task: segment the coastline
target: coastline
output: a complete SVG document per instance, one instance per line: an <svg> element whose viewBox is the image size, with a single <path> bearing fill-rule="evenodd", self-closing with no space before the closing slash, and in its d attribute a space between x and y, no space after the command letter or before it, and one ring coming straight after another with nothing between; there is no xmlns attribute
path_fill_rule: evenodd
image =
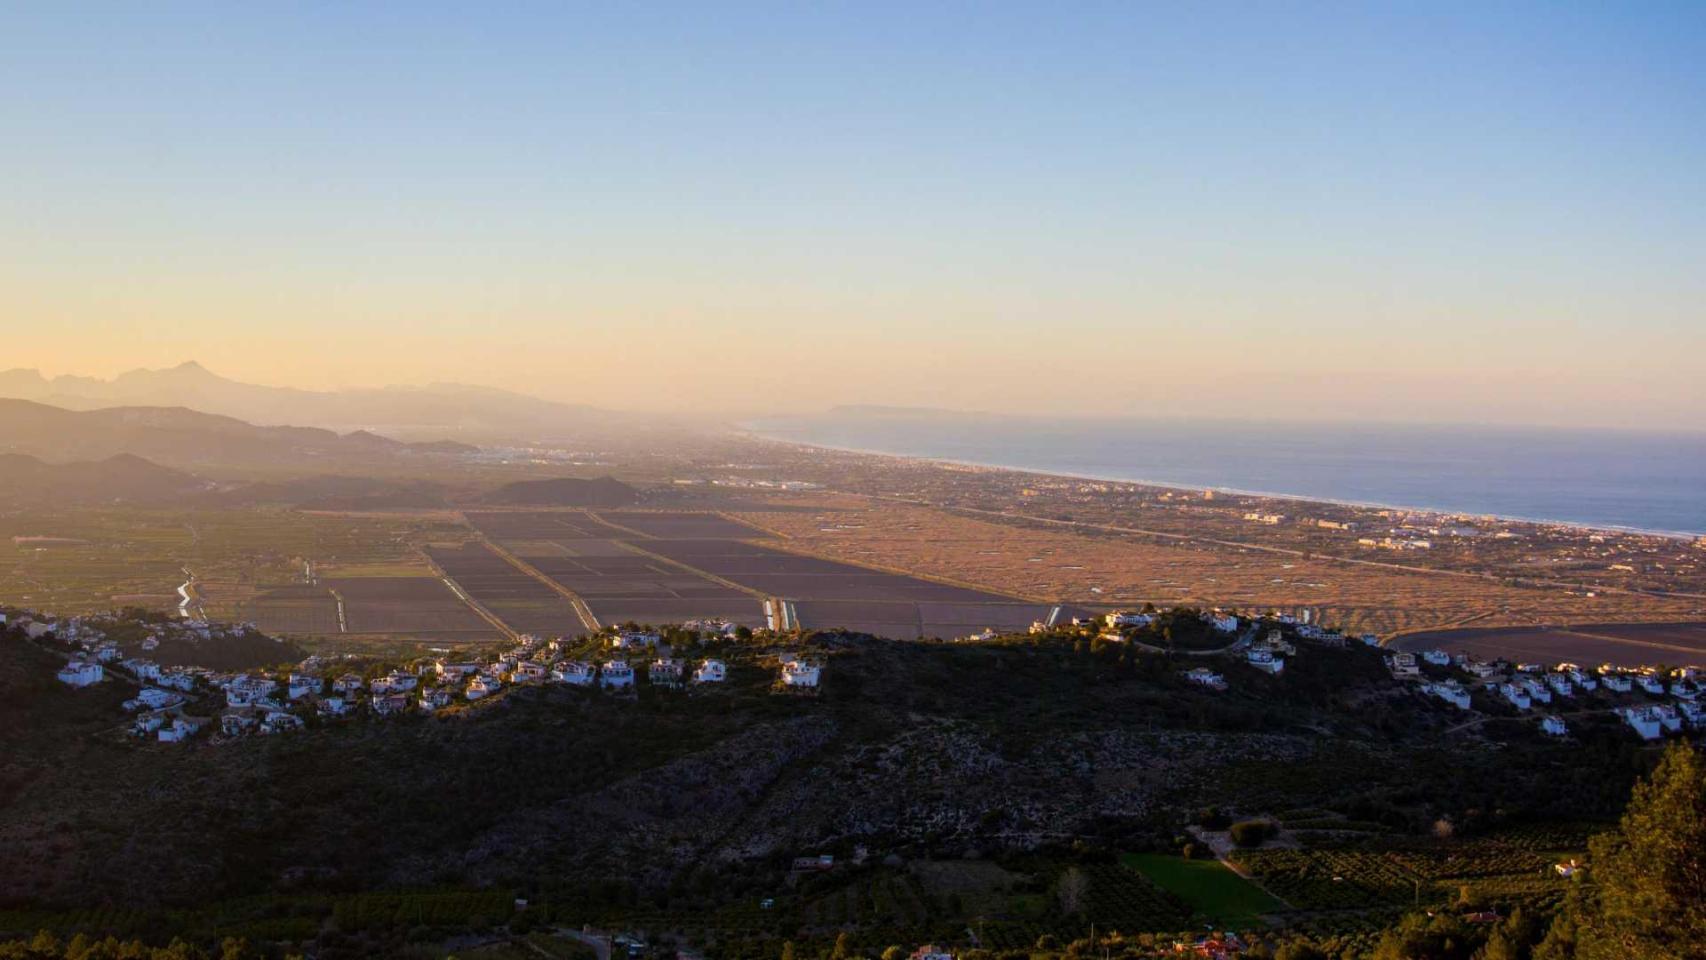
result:
<svg viewBox="0 0 1706 960"><path fill-rule="evenodd" d="M1611 524L1598 524L1575 521L1475 512L1448 507L1361 501L1220 486L1181 483L1130 477L1065 472L1017 465L923 456L892 451L817 443L768 434L740 423L735 430L748 438L814 450L888 458L903 461L1005 471L1039 477L1125 484L1166 490L1193 491L1209 490L1229 495L1377 510L1394 510L1482 519L1547 527L1559 527L1587 531L1659 537L1689 542L1706 536L1706 532L1663 530Z"/></svg>

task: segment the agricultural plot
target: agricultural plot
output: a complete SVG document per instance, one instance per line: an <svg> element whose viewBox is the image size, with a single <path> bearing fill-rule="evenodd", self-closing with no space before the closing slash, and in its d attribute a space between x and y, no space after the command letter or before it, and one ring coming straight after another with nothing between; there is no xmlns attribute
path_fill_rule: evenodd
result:
<svg viewBox="0 0 1706 960"><path fill-rule="evenodd" d="M1233 859L1272 892L1302 910L1370 908L1434 902L1466 886L1486 896L1547 902L1560 897L1565 886L1550 867L1563 852L1538 852L1541 836L1514 835L1445 841L1376 838L1354 846L1244 851L1235 852ZM1579 839L1579 832L1544 833L1544 841Z"/></svg>
<svg viewBox="0 0 1706 960"><path fill-rule="evenodd" d="M462 590L515 631L543 636L574 635L583 631L585 626L569 600L481 544L468 544L455 547L428 547L427 554Z"/></svg>
<svg viewBox="0 0 1706 960"><path fill-rule="evenodd" d="M1050 606L1023 602L997 594L819 558L798 555L747 542L677 539L644 541L643 548L771 596L790 598L791 621L808 628L844 629L906 639L924 636L957 637L985 629L1018 630L1048 616Z"/></svg>
<svg viewBox="0 0 1706 960"><path fill-rule="evenodd" d="M450 640L465 639L471 640L492 639L498 635L496 630L458 597L443 581L433 577L357 577L325 580L324 584L343 604L346 633L408 634L425 638Z"/></svg>
<svg viewBox="0 0 1706 960"><path fill-rule="evenodd" d="M673 513L603 511L597 514L598 519L619 527L635 531L648 537L664 539L739 539L765 536L765 532L748 525L710 513L677 512Z"/></svg>
<svg viewBox="0 0 1706 960"><path fill-rule="evenodd" d="M1554 627L1473 628L1435 631L1406 635L1393 643L1394 648L1414 652L1437 648L1486 658L1503 657L1515 660L1593 664L1608 662L1625 666L1706 659L1706 623L1669 623L1661 624L1600 624Z"/></svg>
<svg viewBox="0 0 1706 960"><path fill-rule="evenodd" d="M293 585L266 589L241 603L238 608L240 620L254 623L263 632L290 635L341 633L337 600L326 587L307 585Z"/></svg>
<svg viewBox="0 0 1706 960"><path fill-rule="evenodd" d="M582 511L492 511L488 512L468 512L464 514L469 523L486 536L494 540L532 540L549 541L569 539L608 538L621 533Z"/></svg>
<svg viewBox="0 0 1706 960"><path fill-rule="evenodd" d="M1177 897L1198 913L1220 926L1243 928L1257 923L1262 915L1284 910L1286 906L1258 886L1238 875L1217 860L1189 860L1174 856L1158 854L1129 854L1122 857L1121 864L1139 873L1164 890Z"/></svg>

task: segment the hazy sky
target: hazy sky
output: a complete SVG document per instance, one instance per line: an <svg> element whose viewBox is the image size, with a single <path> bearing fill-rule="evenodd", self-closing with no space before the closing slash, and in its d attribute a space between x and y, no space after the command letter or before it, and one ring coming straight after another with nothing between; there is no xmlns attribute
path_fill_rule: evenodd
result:
<svg viewBox="0 0 1706 960"><path fill-rule="evenodd" d="M996 410L1569 422L1706 427L1706 3L1463 3L631 4L8 3L0 23L0 365L102 374L193 359L241 379L316 387L457 379L617 407L768 412L859 401Z"/></svg>

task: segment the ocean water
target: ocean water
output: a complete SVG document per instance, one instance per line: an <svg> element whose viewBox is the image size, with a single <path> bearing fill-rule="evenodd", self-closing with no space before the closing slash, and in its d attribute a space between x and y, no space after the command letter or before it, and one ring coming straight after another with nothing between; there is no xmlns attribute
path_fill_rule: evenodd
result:
<svg viewBox="0 0 1706 960"><path fill-rule="evenodd" d="M748 425L757 434L811 444L1089 477L1232 490L1684 534L1706 534L1706 434L1453 426L1272 423L1120 419L1036 419L962 415L853 413L757 421Z"/></svg>

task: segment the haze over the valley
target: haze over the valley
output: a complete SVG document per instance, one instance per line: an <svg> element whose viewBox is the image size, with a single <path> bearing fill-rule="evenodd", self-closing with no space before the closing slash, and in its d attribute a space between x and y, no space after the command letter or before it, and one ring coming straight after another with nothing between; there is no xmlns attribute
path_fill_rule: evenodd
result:
<svg viewBox="0 0 1706 960"><path fill-rule="evenodd" d="M106 379L194 359L232 380L310 390L459 382L612 409L743 416L875 403L1014 413L1407 420L1697 428L1706 423L1706 270L1706 77L1698 18L1528 4L1419 10L1105 6L1052 12L1044 24L1019 6L856 16L855 8L543 9L497 18L480 9L279 8L214 11L192 5L105 5L96 16L62 16L53 4L7 13L0 81L23 94L0 103L10 148L0 155L0 323L7 366Z"/></svg>

